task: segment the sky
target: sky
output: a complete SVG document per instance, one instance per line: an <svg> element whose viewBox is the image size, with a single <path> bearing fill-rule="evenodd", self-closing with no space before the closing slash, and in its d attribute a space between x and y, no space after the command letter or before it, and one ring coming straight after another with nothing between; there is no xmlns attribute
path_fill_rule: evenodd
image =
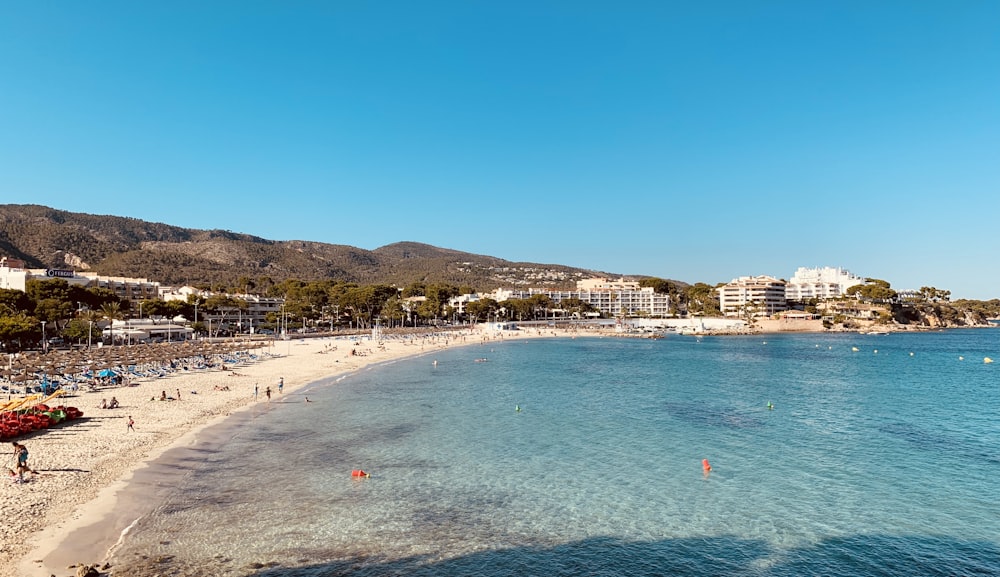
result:
<svg viewBox="0 0 1000 577"><path fill-rule="evenodd" d="M996 223L1000 171L1000 1L625 1L283 1L69 2L0 0L0 204L38 204L73 212L124 216L190 228L229 230L275 240L307 240L369 249L408 240L505 259L713 284L752 274L789 279L798 267L843 267L860 276L884 279L897 289L950 289L953 298L1000 299L1000 233Z"/></svg>

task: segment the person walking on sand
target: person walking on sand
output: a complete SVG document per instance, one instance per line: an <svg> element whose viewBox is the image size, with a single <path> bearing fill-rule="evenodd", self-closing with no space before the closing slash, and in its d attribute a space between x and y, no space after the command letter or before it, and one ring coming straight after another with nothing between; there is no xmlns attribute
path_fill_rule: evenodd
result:
<svg viewBox="0 0 1000 577"><path fill-rule="evenodd" d="M181 400L181 394L179 389L176 389L176 398L177 400Z"/></svg>
<svg viewBox="0 0 1000 577"><path fill-rule="evenodd" d="M267 388L266 386L265 394L269 403L271 396L271 390L269 386Z"/></svg>
<svg viewBox="0 0 1000 577"><path fill-rule="evenodd" d="M283 391L283 385L284 387L283 377L280 377L278 383L278 391L280 395Z"/></svg>
<svg viewBox="0 0 1000 577"><path fill-rule="evenodd" d="M36 474L37 472L31 469L28 463L29 454L26 446L15 441L11 442L17 462L17 469L19 474L23 477L23 472L27 471Z"/></svg>
<svg viewBox="0 0 1000 577"><path fill-rule="evenodd" d="M132 417L133 416L128 416L127 427L127 432L131 431L135 433L134 425L134 421Z"/></svg>

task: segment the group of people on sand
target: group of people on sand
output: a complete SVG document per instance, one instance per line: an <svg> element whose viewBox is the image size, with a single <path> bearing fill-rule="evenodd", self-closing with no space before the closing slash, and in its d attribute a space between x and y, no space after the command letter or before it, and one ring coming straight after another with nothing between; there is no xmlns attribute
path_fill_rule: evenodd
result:
<svg viewBox="0 0 1000 577"><path fill-rule="evenodd" d="M151 398L151 400L168 401L177 400L181 400L181 394L179 388L176 391L176 397L172 397L168 396L165 390L161 392L159 399L155 397Z"/></svg>
<svg viewBox="0 0 1000 577"><path fill-rule="evenodd" d="M7 468L11 480L16 483L22 483L26 481L24 477L24 473L31 473L38 476L38 472L32 469L28 464L28 458L29 454L26 446L15 441L11 441L14 451L14 455L16 459L15 469Z"/></svg>
<svg viewBox="0 0 1000 577"><path fill-rule="evenodd" d="M103 398L100 407L102 409L114 409L119 407L119 401L113 395L110 402Z"/></svg>

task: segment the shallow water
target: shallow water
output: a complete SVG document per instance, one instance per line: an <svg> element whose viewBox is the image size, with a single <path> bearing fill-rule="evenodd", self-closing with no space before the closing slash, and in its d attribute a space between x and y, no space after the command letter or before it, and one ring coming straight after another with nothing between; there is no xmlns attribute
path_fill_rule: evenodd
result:
<svg viewBox="0 0 1000 577"><path fill-rule="evenodd" d="M176 450L161 463L163 503L136 523L112 560L118 575L267 575L271 576L384 575L1000 575L1000 365L983 364L985 356L1000 357L1000 330L986 329L882 336L839 335L641 339L542 339L462 348L385 365L280 398L264 412L214 430L194 449ZM370 479L351 479L355 467L371 472ZM700 460L709 459L714 470L705 475Z"/></svg>

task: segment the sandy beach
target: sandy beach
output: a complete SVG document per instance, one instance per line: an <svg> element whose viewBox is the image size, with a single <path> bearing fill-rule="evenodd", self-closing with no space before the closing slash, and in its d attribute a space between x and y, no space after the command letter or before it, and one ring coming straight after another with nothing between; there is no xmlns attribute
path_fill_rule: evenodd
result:
<svg viewBox="0 0 1000 577"><path fill-rule="evenodd" d="M492 341L558 336L639 336L617 334L609 327L601 329L526 329L500 333L475 330L432 334L386 335L380 342L372 341L369 336L280 340L256 350L258 360L240 365L171 373L164 377L140 379L127 386L63 396L58 402L84 410L83 419L17 439L30 450L30 464L39 474L22 484L5 481L0 503L4 522L0 528L0 577L39 577L75 575L75 564L103 564L106 551L119 537L124 521L107 519L121 492L135 473L173 447L197 445L199 432L236 414L254 411L280 410L283 402L306 402L301 388L318 380L343 375L380 363L418 355L429 355L446 348L481 344ZM114 409L100 409L101 401L115 396L121 405ZM2 448L6 465L13 465L14 454L9 443ZM115 528L112 534L102 535L91 529L98 525ZM130 416L134 421L134 432L127 429ZM271 403L266 396L266 388L271 387ZM283 379L283 392L278 390L279 379ZM172 399L164 401L158 399L165 394Z"/></svg>
<svg viewBox="0 0 1000 577"><path fill-rule="evenodd" d="M377 343L365 336L355 341L345 338L321 338L278 341L257 351L259 360L234 366L176 372L163 377L141 379L128 386L64 396L59 402L82 409L85 418L18 439L30 452L30 465L39 473L24 484L5 481L0 500L4 522L0 528L0 577L19 577L76 575L74 563L99 564L109 543L80 541L80 530L102 521L115 506L116 496L136 471L171 447L197 443L197 433L210 425L242 411L280 410L281 402L305 402L301 387L323 378L345 374L379 363L451 347L478 344L488 340L539 337L539 331L521 331L504 337L473 331L455 333L387 336ZM100 409L101 401L114 395L121 405L114 409ZM12 447L8 443L3 449L6 464L13 463ZM129 416L134 420L134 431L128 430ZM283 379L283 392L278 392L279 379ZM264 392L270 386L272 403ZM164 393L173 400L158 400ZM259 394L254 398L255 384Z"/></svg>

